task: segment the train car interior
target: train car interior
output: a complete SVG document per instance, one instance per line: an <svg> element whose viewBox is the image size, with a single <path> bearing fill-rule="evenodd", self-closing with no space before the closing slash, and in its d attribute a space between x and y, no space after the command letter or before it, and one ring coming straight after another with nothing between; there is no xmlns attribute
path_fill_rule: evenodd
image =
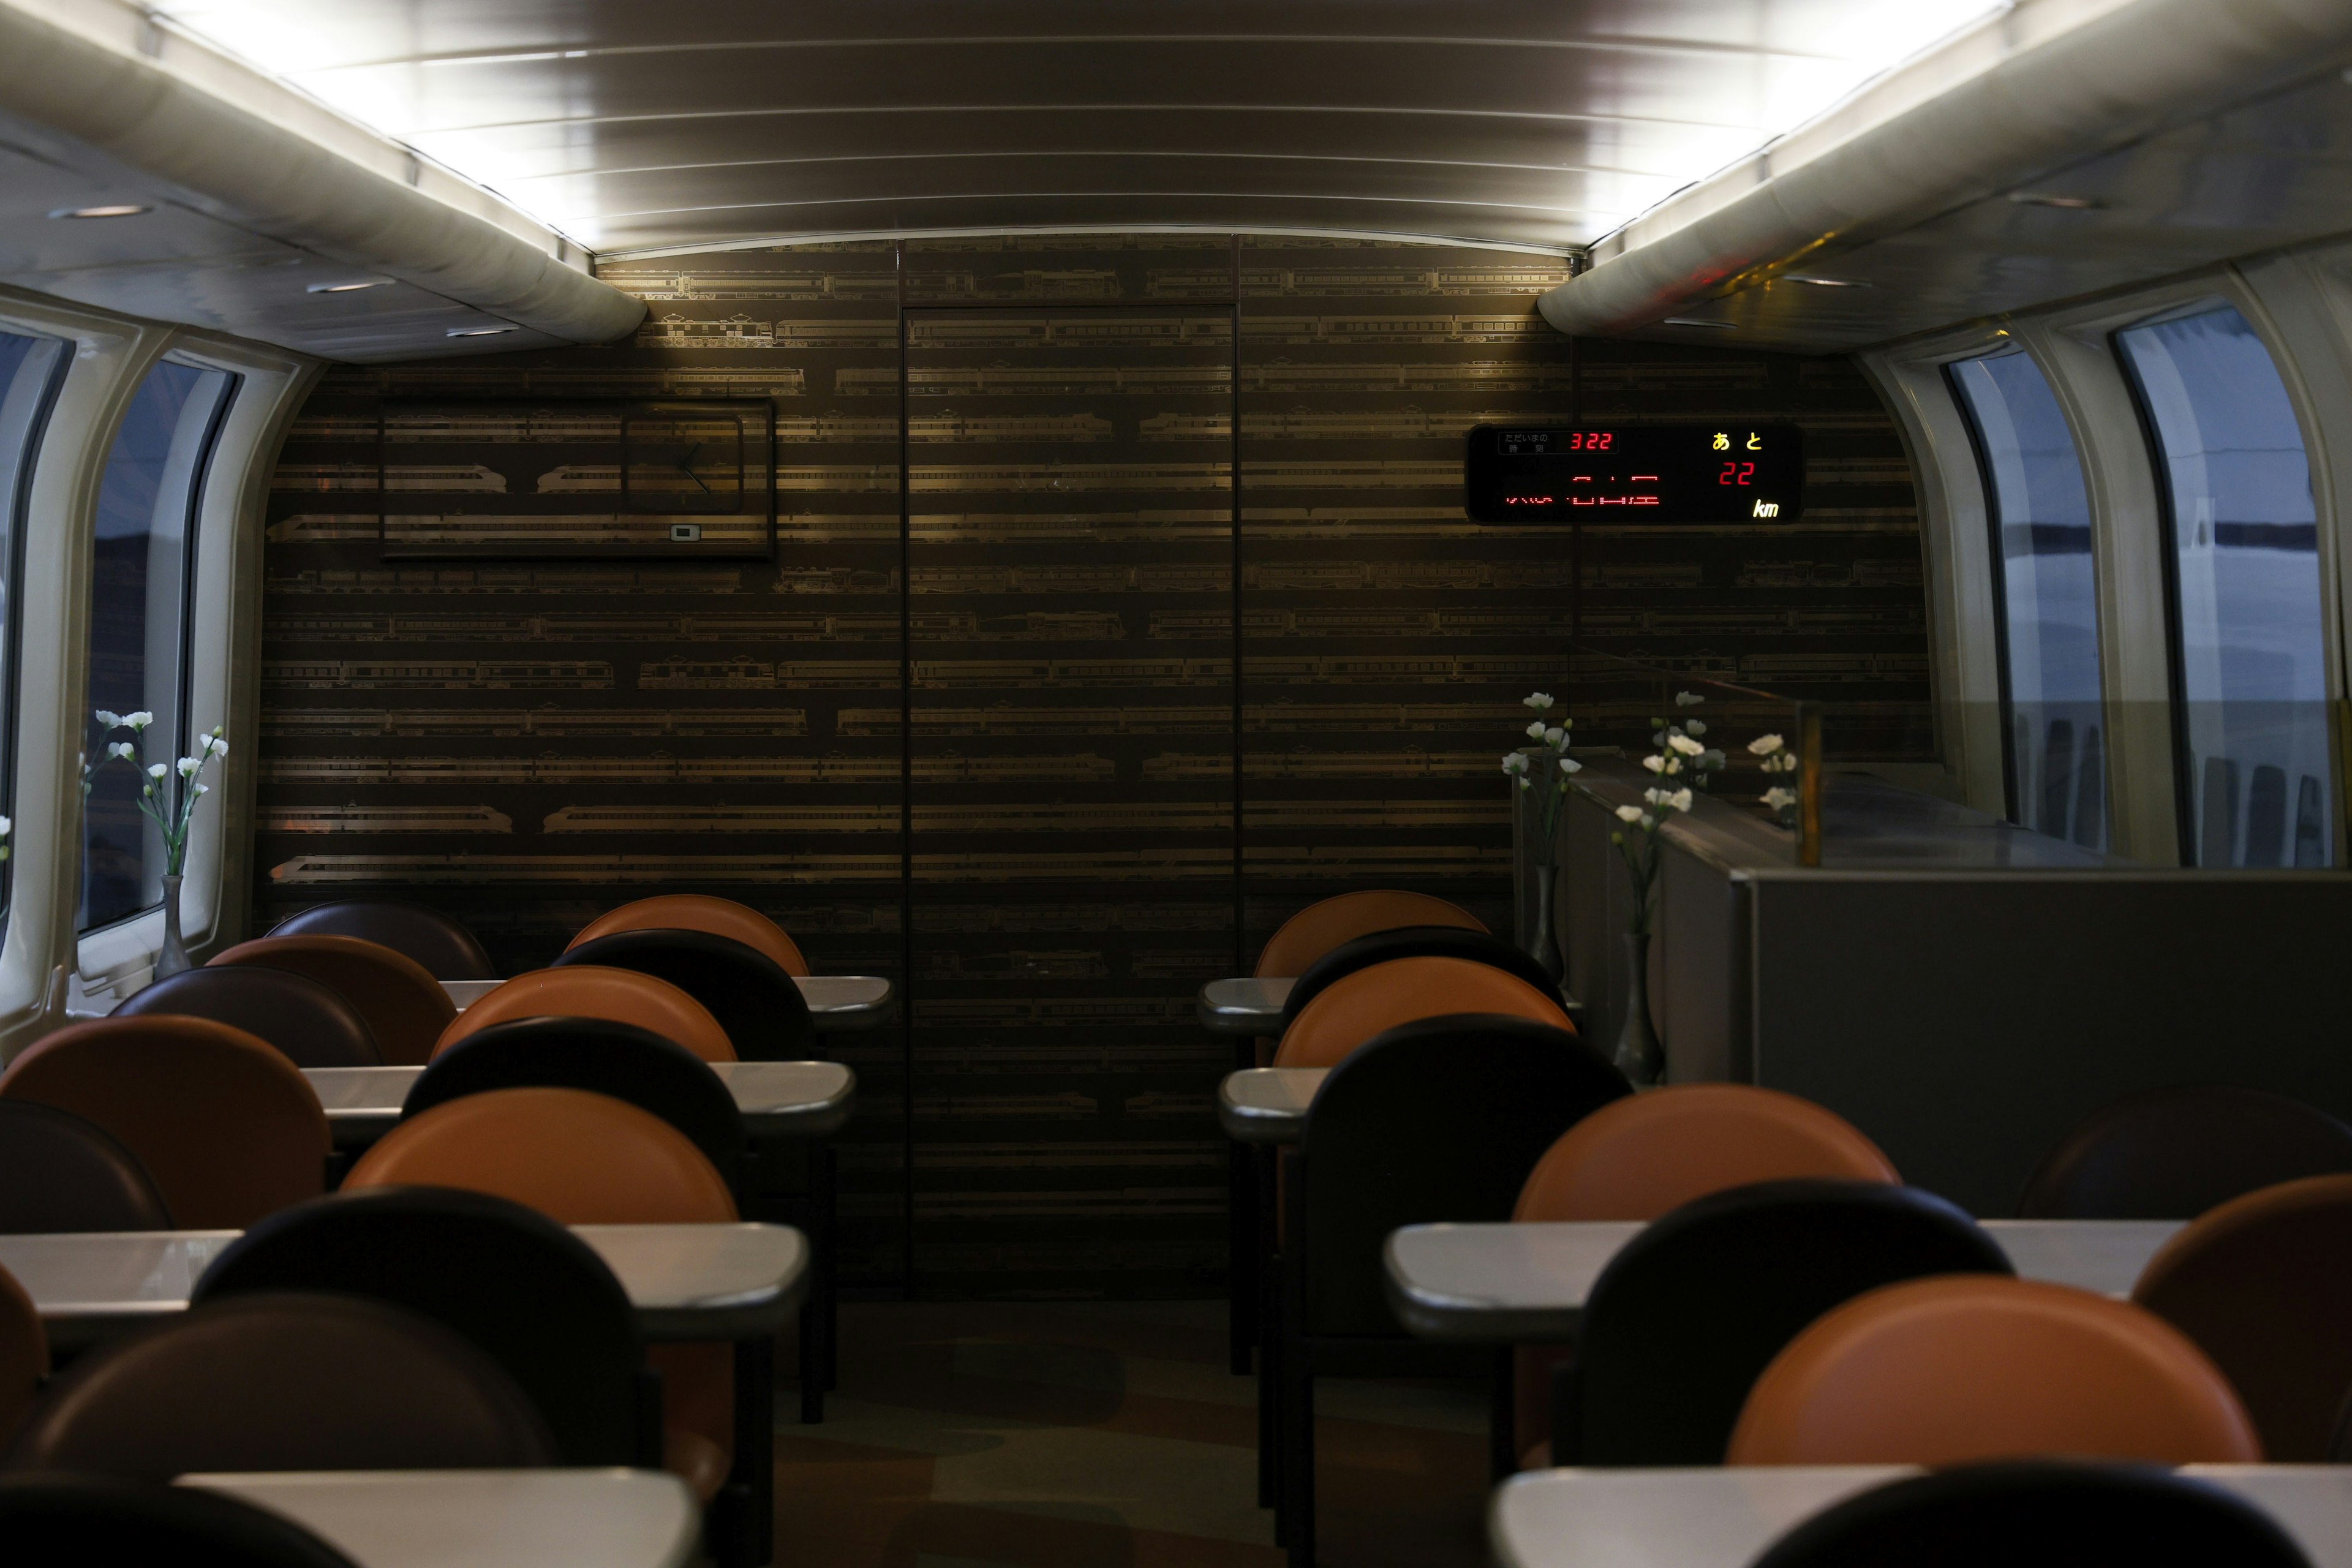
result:
<svg viewBox="0 0 2352 1568"><path fill-rule="evenodd" d="M2352 0L0 0L0 1563L275 1568L2053 1568L2105 1563L2352 1568Z"/></svg>

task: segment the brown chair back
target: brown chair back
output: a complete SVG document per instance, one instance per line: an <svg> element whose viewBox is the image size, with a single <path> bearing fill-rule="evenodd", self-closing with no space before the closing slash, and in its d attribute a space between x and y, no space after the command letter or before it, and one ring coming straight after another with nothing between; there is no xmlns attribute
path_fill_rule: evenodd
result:
<svg viewBox="0 0 2352 1568"><path fill-rule="evenodd" d="M1475 961L1454 957L1423 956L1397 959L1368 967L1330 984L1305 1006L1284 1033L1272 1065L1282 1068L1333 1067L1361 1045L1391 1028L1424 1018L1461 1014L1500 1015L1522 1018L1575 1034L1575 1026L1557 1003L1523 979Z"/></svg>
<svg viewBox="0 0 2352 1568"><path fill-rule="evenodd" d="M1751 1389L1727 1447L1731 1465L1958 1464L2042 1455L2168 1464L2261 1462L2263 1456L2252 1422L2221 1373L2177 1330L2138 1307L2063 1286L1988 1275L1948 1275L1880 1288L1828 1312L1782 1349Z"/></svg>
<svg viewBox="0 0 2352 1568"><path fill-rule="evenodd" d="M2331 1175L2284 1183L2225 1203L2186 1226L2149 1261L2133 1292L2133 1300L2182 1331L2219 1365L2246 1404L2273 1463L2311 1463L2327 1460L2339 1406L2352 1385L2352 1175Z"/></svg>
<svg viewBox="0 0 2352 1568"><path fill-rule="evenodd" d="M1694 1084L1664 1088L1615 1102L1570 1129L1545 1154L1527 1179L1513 1218L1522 1221L1645 1221L1713 1193L1762 1182L1798 1179L1844 1179L1895 1184L1901 1179L1884 1153L1860 1131L1832 1111L1795 1096L1746 1085Z"/></svg>
<svg viewBox="0 0 2352 1568"><path fill-rule="evenodd" d="M156 1015L95 1020L66 1027L34 1043L0 1075L0 1098L50 1105L96 1125L127 1149L151 1176L177 1224L187 1228L242 1228L270 1213L320 1194L331 1144L328 1122L314 1090L282 1053L241 1029L206 1018Z"/></svg>
<svg viewBox="0 0 2352 1568"><path fill-rule="evenodd" d="M298 1068L380 1067L383 1060L368 1024L352 1003L333 988L306 975L278 969L234 966L193 968L145 987L114 1008L112 1017L173 1015L208 1018L235 1026L273 1046Z"/></svg>
<svg viewBox="0 0 2352 1568"><path fill-rule="evenodd" d="M49 1371L49 1354L45 1331L36 1306L17 1280L4 1268L0 1268L0 1445L5 1445L22 1423Z"/></svg>
<svg viewBox="0 0 2352 1568"><path fill-rule="evenodd" d="M583 964L531 972L509 980L473 1003L443 1030L434 1054L491 1025L529 1017L561 1016L604 1018L646 1029L688 1049L707 1062L731 1062L738 1059L730 1037L718 1019L684 990L655 976L633 970Z"/></svg>
<svg viewBox="0 0 2352 1568"><path fill-rule="evenodd" d="M16 1436L12 1466L102 1473L163 1482L190 1471L382 1470L546 1467L561 1462L541 1418L520 1388L486 1353L447 1327L386 1303L342 1295L273 1293L236 1297L191 1310L163 1328L83 1358L39 1403Z"/></svg>
<svg viewBox="0 0 2352 1568"><path fill-rule="evenodd" d="M568 942L566 952L605 935L625 931L667 929L695 931L735 941L761 952L791 976L805 977L811 973L806 961L788 933L761 912L735 900L705 895L675 894L656 896L619 906L588 923Z"/></svg>
<svg viewBox="0 0 2352 1568"><path fill-rule="evenodd" d="M1373 932L1410 926L1449 926L1486 932L1485 923L1456 904L1430 895L1393 889L1363 889L1324 900L1292 915L1266 942L1254 973L1258 977L1296 978L1314 961L1339 945Z"/></svg>
<svg viewBox="0 0 2352 1568"><path fill-rule="evenodd" d="M455 1005L434 975L415 960L385 944L351 936L317 934L264 937L240 943L211 958L207 967L250 965L302 974L340 993L365 1018L384 1065L420 1066L428 1061L441 1033L457 1014Z"/></svg>
<svg viewBox="0 0 2352 1568"><path fill-rule="evenodd" d="M720 1174L685 1135L648 1111L604 1096L563 1087L496 1089L451 1100L400 1123L357 1163L344 1184L345 1191L404 1184L456 1187L509 1198L567 1224L724 1223L738 1218L734 1203ZM647 1362L664 1374L667 1467L686 1479L708 1500L730 1470L733 1439L732 1359L726 1345L652 1346Z"/></svg>
<svg viewBox="0 0 2352 1568"><path fill-rule="evenodd" d="M477 939L461 921L426 906L398 900L348 900L314 906L281 921L268 933L271 936L328 934L355 937L392 947L422 964L436 980L476 981L498 978L496 970Z"/></svg>
<svg viewBox="0 0 2352 1568"><path fill-rule="evenodd" d="M146 1170L117 1139L79 1116L27 1100L0 1100L0 1235L173 1229L169 1209Z"/></svg>

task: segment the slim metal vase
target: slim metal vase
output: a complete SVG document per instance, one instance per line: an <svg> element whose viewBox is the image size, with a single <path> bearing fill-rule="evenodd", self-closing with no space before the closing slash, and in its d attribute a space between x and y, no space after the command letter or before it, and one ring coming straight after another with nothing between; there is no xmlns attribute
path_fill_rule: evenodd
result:
<svg viewBox="0 0 2352 1568"><path fill-rule="evenodd" d="M180 875L166 875L163 879L163 892L164 940L152 971L153 980L162 981L193 967L184 942L181 916L181 896L183 879Z"/></svg>
<svg viewBox="0 0 2352 1568"><path fill-rule="evenodd" d="M1525 949L1556 984L1563 978L1564 963L1556 933L1555 910L1557 871L1551 865L1538 865L1531 868L1537 881L1537 905L1535 924Z"/></svg>
<svg viewBox="0 0 2352 1568"><path fill-rule="evenodd" d="M1662 1077L1664 1066L1663 1049L1649 1017L1647 995L1647 950L1650 939L1647 932L1627 932L1622 936L1628 983L1626 1005L1612 1059L1630 1081L1639 1086L1655 1083Z"/></svg>

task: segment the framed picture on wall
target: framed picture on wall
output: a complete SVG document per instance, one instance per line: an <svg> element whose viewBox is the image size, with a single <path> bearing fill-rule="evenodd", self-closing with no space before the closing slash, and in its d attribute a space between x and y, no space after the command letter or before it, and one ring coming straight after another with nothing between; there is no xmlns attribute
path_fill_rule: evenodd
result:
<svg viewBox="0 0 2352 1568"><path fill-rule="evenodd" d="M491 401L452 399L388 400L381 407L376 472L383 552L386 559L770 558L773 541L773 411L766 401Z"/></svg>

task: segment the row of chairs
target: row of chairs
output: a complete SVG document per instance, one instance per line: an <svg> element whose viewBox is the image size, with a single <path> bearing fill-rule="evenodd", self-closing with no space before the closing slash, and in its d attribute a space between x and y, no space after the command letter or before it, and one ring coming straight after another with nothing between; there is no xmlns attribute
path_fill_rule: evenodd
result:
<svg viewBox="0 0 2352 1568"><path fill-rule="evenodd" d="M123 1016L173 1015L212 1018L263 1038L303 1068L422 1065L442 1047L488 1022L526 1016L553 975L574 969L576 984L602 983L636 1023L667 1034L709 1059L795 1059L811 1054L815 1031L794 977L807 974L807 964L788 935L760 913L730 900L697 895L667 895L624 905L583 927L551 967L501 986L480 1016L460 1016L440 982L489 977L478 942L453 920L417 906L354 901L294 916L267 936L230 947L207 963L139 990L115 1010Z"/></svg>
<svg viewBox="0 0 2352 1568"><path fill-rule="evenodd" d="M1924 1337L1894 1353L1942 1371L1877 1409L1932 1409L1973 1389L2011 1388L1994 1415L2037 1409L2032 1394L2070 1385L2051 1368L2110 1361L2124 1370L2085 1444L2197 1458L2316 1457L2327 1451L2352 1365L2328 1331L2352 1302L2352 1279L2282 1290L2275 1278L2328 1224L2352 1278L2352 1220L2335 1220L2330 1179L2260 1192L2266 1251L2249 1263L2243 1215L2233 1206L2158 1260L2136 1306L2011 1279L2007 1257L1972 1221L1936 1197L1904 1187L1881 1151L1826 1110L1759 1089L1695 1085L1638 1096L1573 1037L1568 1021L1516 999L1504 980L1542 990L1462 915L1433 931L1427 900L1405 900L1421 927L1356 934L1317 955L1281 931L1260 969L1298 965L1283 1035L1254 1054L1278 1066L1333 1066L1298 1146L1283 1156L1262 1307L1261 1487L1295 1562L1313 1559L1313 1379L1322 1373L1482 1373L1477 1355L1402 1337L1381 1293L1379 1247L1396 1226L1441 1219L1639 1219L1657 1221L1595 1287L1580 1345L1516 1352L1508 1435L1497 1430L1497 1469L1548 1461L1556 1423L1564 1463L1787 1462L1839 1450L1810 1447L1822 1410L1871 1410L1847 1390L1808 1401L1844 1360L1797 1358L1769 1384L1763 1369L1814 1321L1869 1291L1885 1319L1824 1325L1868 1342L1894 1322ZM2251 1090L2213 1089L2137 1097L2094 1118L2043 1161L2020 1207L2030 1216L2175 1217L2299 1176L2352 1170L2352 1131L2320 1112ZM1401 899L1354 895L1317 907L1292 923L1328 933ZM1961 1458L1972 1441L2021 1441L2016 1425L1939 1418ZM2006 1382L1976 1361L2005 1339L2041 1343ZM2179 1261L2230 1253L2228 1267ZM2067 1420L2096 1405L2058 1404Z"/></svg>

